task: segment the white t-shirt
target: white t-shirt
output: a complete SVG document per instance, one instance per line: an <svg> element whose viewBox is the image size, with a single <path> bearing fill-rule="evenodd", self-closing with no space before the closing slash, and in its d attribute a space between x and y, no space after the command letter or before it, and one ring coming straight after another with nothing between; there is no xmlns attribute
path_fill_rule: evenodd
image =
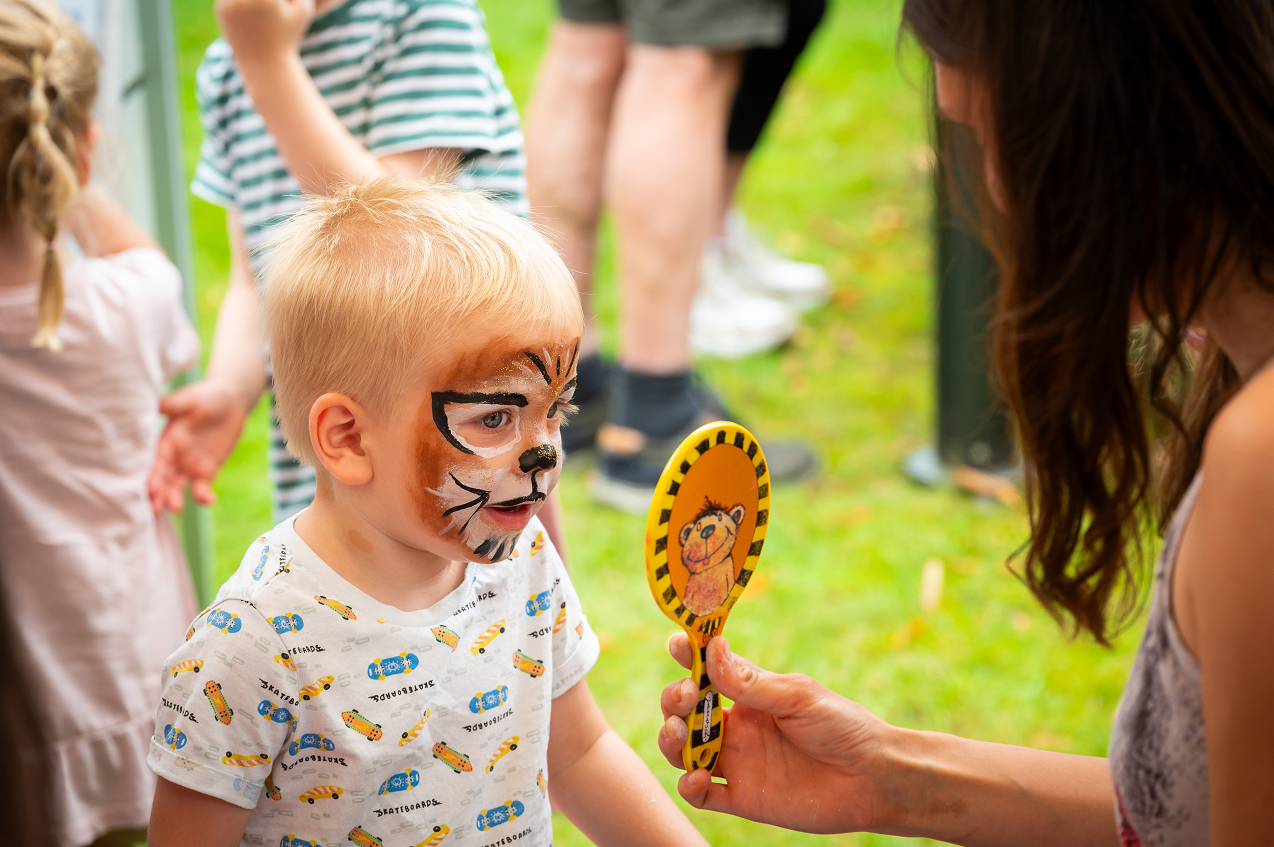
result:
<svg viewBox="0 0 1274 847"><path fill-rule="evenodd" d="M30 346L37 327L37 285L0 288L0 571L27 676L42 712L52 765L58 825L50 840L61 845L88 844L110 829L147 825L155 779L145 766L162 661L177 646L196 607L182 551L168 515L154 516L145 487L161 423L158 407L166 382L197 359L199 341L183 310L179 272L159 251L137 248L107 257L69 261L64 268L65 312L57 332L64 348L56 353Z"/></svg>
<svg viewBox="0 0 1274 847"><path fill-rule="evenodd" d="M585 677L600 652L564 567L538 520L531 521L511 558L491 566L469 562L462 585L427 610L408 612L377 602L336 574L296 535L292 517L254 543L211 607L195 619L186 643L169 658L149 761L156 773L173 782L253 811L244 843L264 845L386 845L514 843L549 845L552 839L546 758L552 700Z"/></svg>

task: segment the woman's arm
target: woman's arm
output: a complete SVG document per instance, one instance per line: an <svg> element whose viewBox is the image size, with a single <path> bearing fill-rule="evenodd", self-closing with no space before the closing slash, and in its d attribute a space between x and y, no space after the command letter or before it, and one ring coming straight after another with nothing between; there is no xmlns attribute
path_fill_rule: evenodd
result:
<svg viewBox="0 0 1274 847"><path fill-rule="evenodd" d="M723 637L708 644L708 674L721 693L735 702L725 713L725 739L715 775L727 781L715 784L702 769L682 776L678 787L683 797L694 806L817 834L865 831L941 840L964 845L1096 845L1117 843L1111 785L1105 759L1058 754L892 727L863 708L802 675L775 675L731 654ZM687 731L684 718L695 706L698 687L684 679L667 687L661 700L666 722L659 735L660 751L678 768ZM683 633L671 640L670 651L685 668L690 666L690 646Z"/></svg>
<svg viewBox="0 0 1274 847"><path fill-rule="evenodd" d="M1269 814L1274 805L1274 686L1274 426L1274 371L1261 373L1218 417L1210 429L1205 450L1203 483L1179 550L1173 589L1174 615L1187 646L1195 653L1201 667L1209 783L1209 843L1215 847L1269 844Z"/></svg>
<svg viewBox="0 0 1274 847"><path fill-rule="evenodd" d="M671 800L644 762L611 728L595 702L584 680L553 700L548 758L550 800L594 843L608 847L615 845L646 847L650 845L707 845L703 838Z"/></svg>

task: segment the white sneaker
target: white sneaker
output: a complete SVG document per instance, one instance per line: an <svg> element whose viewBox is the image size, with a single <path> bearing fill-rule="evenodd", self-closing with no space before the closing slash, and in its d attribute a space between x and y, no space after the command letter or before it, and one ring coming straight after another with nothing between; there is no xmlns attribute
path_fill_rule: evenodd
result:
<svg viewBox="0 0 1274 847"><path fill-rule="evenodd" d="M702 259L700 286L691 310L690 318L692 347L697 353L723 358L734 359L776 348L792 335L799 322L795 313L786 303L749 291L729 268L720 243L709 243L705 247Z"/></svg>
<svg viewBox="0 0 1274 847"><path fill-rule="evenodd" d="M756 293L781 300L799 311L810 309L823 304L830 298L831 289L828 274L824 268L817 264L793 260L780 255L761 241L751 230L741 212L732 208L727 214L723 249L726 262L735 277Z"/></svg>

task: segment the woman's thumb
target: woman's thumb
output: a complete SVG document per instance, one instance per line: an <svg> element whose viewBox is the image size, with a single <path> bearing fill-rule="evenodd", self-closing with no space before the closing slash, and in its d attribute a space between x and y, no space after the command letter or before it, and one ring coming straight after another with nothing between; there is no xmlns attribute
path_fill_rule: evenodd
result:
<svg viewBox="0 0 1274 847"><path fill-rule="evenodd" d="M718 636L707 644L707 666L709 678L722 695L739 704L781 716L792 714L800 710L809 695L808 684L818 685L806 677L797 674L783 675L770 672L739 656L732 654L724 637Z"/></svg>

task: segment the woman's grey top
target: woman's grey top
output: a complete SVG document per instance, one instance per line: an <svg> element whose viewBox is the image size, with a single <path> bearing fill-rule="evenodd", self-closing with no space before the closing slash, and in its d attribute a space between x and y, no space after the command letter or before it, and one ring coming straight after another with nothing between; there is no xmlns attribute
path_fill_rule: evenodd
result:
<svg viewBox="0 0 1274 847"><path fill-rule="evenodd" d="M1193 510L1203 478L1202 472L1196 475L1170 523L1162 551L1156 563L1147 626L1113 723L1109 752L1120 841L1124 847L1199 847L1208 843L1209 809L1209 783L1200 668L1179 634L1173 615L1171 587L1181 536Z"/></svg>

